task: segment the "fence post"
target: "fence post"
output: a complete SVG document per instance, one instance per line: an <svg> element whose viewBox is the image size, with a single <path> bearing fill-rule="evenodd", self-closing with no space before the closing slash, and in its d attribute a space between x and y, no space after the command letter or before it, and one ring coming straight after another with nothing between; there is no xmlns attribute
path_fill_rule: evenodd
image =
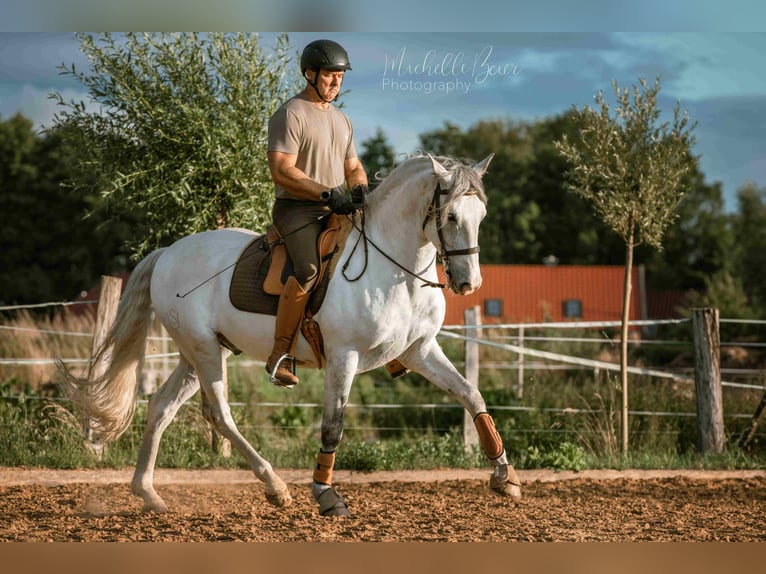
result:
<svg viewBox="0 0 766 574"><path fill-rule="evenodd" d="M122 278L102 275L101 280L100 292L93 337L91 355L95 354L105 341L108 333L116 318L121 292ZM94 441L90 418L86 418L83 423L87 446L91 449L99 460L103 457L104 444ZM91 365L91 378L97 378L103 374L108 364L108 357L104 358L100 363Z"/></svg>
<svg viewBox="0 0 766 574"><path fill-rule="evenodd" d="M479 379L479 344L473 341L465 341L465 377L471 385L478 387ZM477 305L464 311L464 323L467 328L466 333L468 337L478 338L482 335L479 328L470 328L481 325L480 307ZM471 414L465 409L464 416L463 441L466 452L470 452L474 446L479 444L477 431L473 423Z"/></svg>
<svg viewBox="0 0 766 574"><path fill-rule="evenodd" d="M519 353L517 361L517 376L516 395L517 399L521 399L523 397L524 385L524 377L525 355L524 353ZM518 346L524 349L524 337L525 331L523 326L520 326L518 330Z"/></svg>
<svg viewBox="0 0 766 574"><path fill-rule="evenodd" d="M692 321L694 345L696 402L699 437L699 448L702 453L722 453L725 447L721 380L720 373L720 356L719 311L713 308L692 309Z"/></svg>

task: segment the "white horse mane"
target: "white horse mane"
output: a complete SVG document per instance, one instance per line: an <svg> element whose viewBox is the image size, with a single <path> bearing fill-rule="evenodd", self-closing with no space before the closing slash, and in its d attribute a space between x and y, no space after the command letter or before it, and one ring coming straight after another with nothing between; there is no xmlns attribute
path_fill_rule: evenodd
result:
<svg viewBox="0 0 766 574"><path fill-rule="evenodd" d="M421 151L409 155L386 176L381 177L376 175L375 180L380 182L369 199L376 202L382 201L392 190L400 186L407 180L413 177L412 171L419 170L433 174L431 157L451 173L453 179L451 187L441 206L446 210L457 199L465 195L475 194L486 206L487 198L482 180L482 175L474 168L472 163L445 156L433 156Z"/></svg>

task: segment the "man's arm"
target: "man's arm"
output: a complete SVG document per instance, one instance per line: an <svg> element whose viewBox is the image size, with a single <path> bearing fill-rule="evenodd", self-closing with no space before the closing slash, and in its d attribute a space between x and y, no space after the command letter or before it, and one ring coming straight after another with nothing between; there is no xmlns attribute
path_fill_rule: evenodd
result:
<svg viewBox="0 0 766 574"><path fill-rule="evenodd" d="M357 185L368 186L368 181L366 172L361 162L357 156L344 161L344 172L348 188L352 189Z"/></svg>
<svg viewBox="0 0 766 574"><path fill-rule="evenodd" d="M317 201L321 201L321 193L327 189L310 178L303 171L296 167L297 156L296 155L273 151L268 151L267 156L271 175L274 182L285 189L292 195L301 199Z"/></svg>

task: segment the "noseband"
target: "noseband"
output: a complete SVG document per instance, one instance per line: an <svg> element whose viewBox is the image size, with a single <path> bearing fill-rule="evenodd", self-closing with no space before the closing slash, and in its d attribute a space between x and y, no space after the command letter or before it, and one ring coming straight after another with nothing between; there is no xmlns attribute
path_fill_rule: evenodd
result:
<svg viewBox="0 0 766 574"><path fill-rule="evenodd" d="M480 246L476 246L463 249L451 250L447 250L442 228L443 227L442 220L441 196L449 194L449 190L443 190L438 182L427 214L422 225L422 229L424 230L431 218L435 216L437 232L440 244L438 251L438 256L447 275L451 277L449 261L449 256L458 256L471 255L480 252Z"/></svg>

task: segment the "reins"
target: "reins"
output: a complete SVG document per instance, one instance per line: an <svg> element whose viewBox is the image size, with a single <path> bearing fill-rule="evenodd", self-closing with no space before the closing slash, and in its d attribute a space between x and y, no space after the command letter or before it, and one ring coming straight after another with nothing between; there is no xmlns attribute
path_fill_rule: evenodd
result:
<svg viewBox="0 0 766 574"><path fill-rule="evenodd" d="M350 282L358 281L366 271L369 257L368 243L389 261L408 274L423 282L422 287L445 288L446 284L433 282L410 270L399 263L386 253L367 236L365 229L365 211L363 202L362 206L361 227L353 221L353 226L360 234L342 268L342 273L345 279ZM436 224L440 245L437 254L425 269L430 269L437 257L443 262L446 274L450 276L449 263L449 256L473 255L481 250L479 246L456 250L447 250L442 230L441 201L441 196L449 194L449 190L443 190L438 182L432 200L422 226L423 231L433 215L436 220ZM353 279L346 275L347 268L361 240L364 240L364 264L360 273Z"/></svg>
<svg viewBox="0 0 766 574"><path fill-rule="evenodd" d="M445 288L447 286L442 283L435 283L408 269L399 263L386 253L367 236L364 227L365 218L363 211L362 218L362 227L357 226L356 222L353 222L353 226L360 234L358 239L342 268L342 273L345 279L350 282L356 282L362 277L367 268L369 257L369 252L367 246L368 243L389 261L408 274L418 279L424 283L421 287ZM352 257L358 246L360 239L364 239L364 263L362 271L354 278L351 278L346 275L346 271ZM429 269L436 259L436 255L426 268Z"/></svg>
<svg viewBox="0 0 766 574"><path fill-rule="evenodd" d="M446 288L446 284L431 281L419 274L406 268L386 253L367 235L365 228L366 219L365 202L361 203L361 227L352 220L353 227L359 232L359 236L342 268L342 275L348 282L356 282L363 276L367 269L369 258L368 243L385 258L406 273L422 282L421 287ZM441 185L437 182L432 201L421 228L424 230L431 218L435 216L438 237L440 245L434 258L425 269L428 270L437 259L441 259L446 275L450 276L449 257L454 256L472 255L481 251L479 246L455 250L447 250L442 228L442 215L441 196L449 194L449 190L442 189ZM346 272L351 260L359 245L360 241L363 241L364 251L364 261L363 268L355 278L349 278ZM176 293L176 298L184 298L224 272L233 267L244 259L239 259L201 282L183 294ZM267 249L278 243L282 242L285 237L319 221L326 219L330 213L321 216L292 231L274 242L268 244Z"/></svg>

